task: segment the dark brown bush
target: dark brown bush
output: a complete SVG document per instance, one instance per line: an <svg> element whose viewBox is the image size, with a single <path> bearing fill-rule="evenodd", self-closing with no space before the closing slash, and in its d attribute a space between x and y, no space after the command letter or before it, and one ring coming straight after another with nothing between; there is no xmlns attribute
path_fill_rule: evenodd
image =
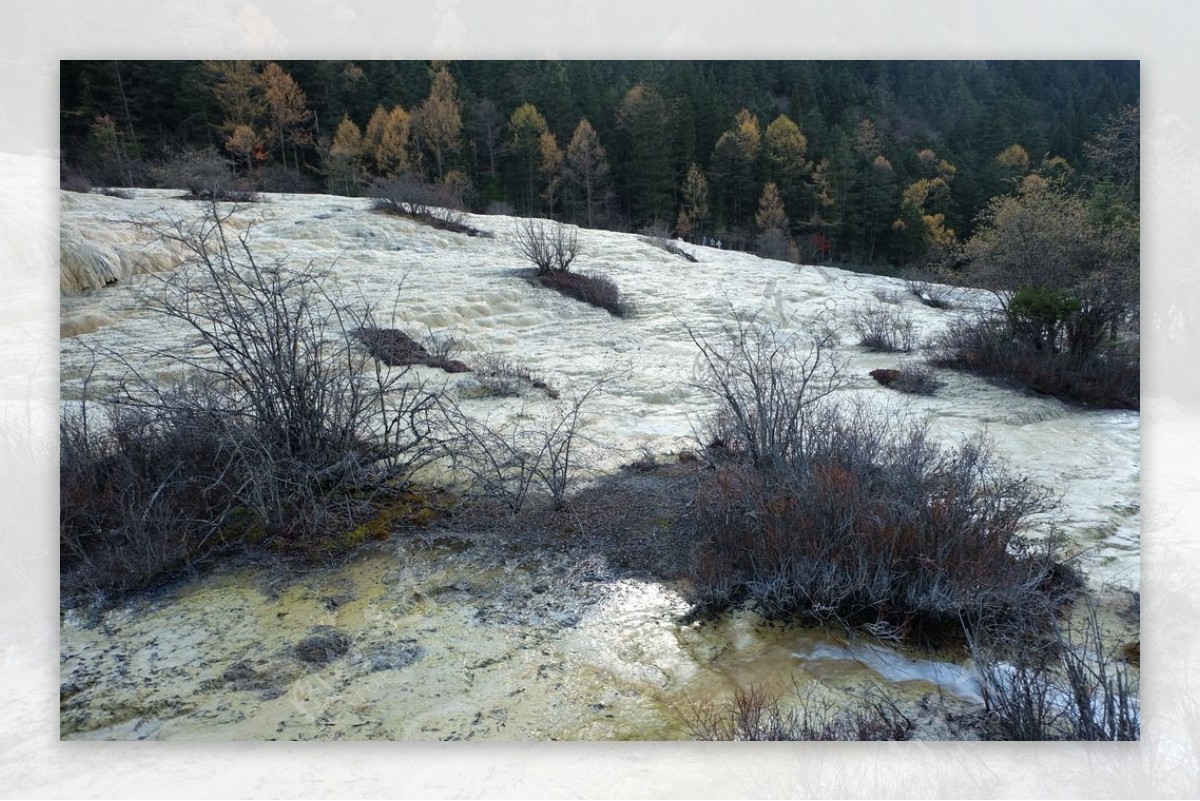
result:
<svg viewBox="0 0 1200 801"><path fill-rule="evenodd" d="M908 394L932 395L943 383L934 378L933 372L927 365L910 363L904 365L899 369L882 368L870 371L869 375L882 385Z"/></svg>
<svg viewBox="0 0 1200 801"><path fill-rule="evenodd" d="M471 372L471 368L462 361L450 358L450 353L454 351L454 342L432 353L423 345L404 332L398 329L371 327L363 327L354 332L355 336L365 347L372 357L389 366L401 366L422 365L442 369L450 373L460 373Z"/></svg>
<svg viewBox="0 0 1200 801"><path fill-rule="evenodd" d="M959 319L930 342L931 364L961 370L983 376L1005 385L1027 389L1091 407L1135 410L1140 408L1140 360L1136 343L1111 344L1083 354L1039 350L1014 338L1002 321L986 317Z"/></svg>
<svg viewBox="0 0 1200 801"><path fill-rule="evenodd" d="M598 273L573 273L561 270L554 270L537 276L536 280L539 284L565 295L606 310L615 317L629 317L632 313L632 307L623 297L615 283L610 279Z"/></svg>
<svg viewBox="0 0 1200 801"><path fill-rule="evenodd" d="M1031 545L1023 535L1033 516L1054 507L1048 492L1008 474L982 438L947 447L934 443L927 429L899 411L835 403L838 369L822 372L830 357L828 339L801 341L755 321L743 321L715 343L692 334L703 355L698 386L716 396L721 405L705 436L722 445L707 451L717 469L700 476L692 512L698 542L693 572L699 606L712 611L748 600L768 615L831 618L852 625L885 623L897 630L938 629L972 615L1001 616L1036 600L1054 567L1049 548Z"/></svg>

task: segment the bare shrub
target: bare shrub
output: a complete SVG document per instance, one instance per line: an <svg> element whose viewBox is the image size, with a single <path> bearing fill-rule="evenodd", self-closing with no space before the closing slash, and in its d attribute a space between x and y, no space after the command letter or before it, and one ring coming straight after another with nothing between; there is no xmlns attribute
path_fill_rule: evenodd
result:
<svg viewBox="0 0 1200 801"><path fill-rule="evenodd" d="M686 331L700 352L695 379L696 387L715 396L721 404L705 446L717 445L734 454L744 454L757 470L773 470L805 455L811 410L844 385L844 362L837 359L832 350L837 334L831 327L818 325L810 334L789 334L754 317L735 315L732 323L725 326L719 336L708 340L685 323Z"/></svg>
<svg viewBox="0 0 1200 801"><path fill-rule="evenodd" d="M583 410L589 399L601 390L601 381L569 400L557 403L548 411L535 412L524 406L507 424L494 425L487 421L475 420L456 410L448 417L455 436L450 452L453 469L469 479L472 491L503 503L514 515L521 511L531 494L540 489L547 495L556 511L566 505L570 487L581 469L579 448L587 439L581 431Z"/></svg>
<svg viewBox="0 0 1200 801"><path fill-rule="evenodd" d="M940 626L971 614L1002 615L1037 598L1053 566L1051 546L1032 544L1022 534L1034 516L1054 507L1049 492L1007 474L986 441L976 438L949 449L933 442L926 428L901 412L833 402L832 394L840 384L839 370L817 373L826 348L820 341L804 346L768 327L740 325L715 344L693 335L702 353L698 385L721 401L714 428L722 433L721 449L708 448L717 468L701 476L694 502L695 529L701 536L693 568L700 605L714 610L747 599L769 615L801 615L836 619L850 626L885 621L901 629Z"/></svg>
<svg viewBox="0 0 1200 801"><path fill-rule="evenodd" d="M462 207L457 194L452 188L444 184L432 184L411 173L405 173L399 176L375 181L368 191L369 196L385 201L399 211L416 216L431 216L436 208L461 211Z"/></svg>
<svg viewBox="0 0 1200 801"><path fill-rule="evenodd" d="M925 305L937 309L948 309L953 307L953 288L937 281L936 276L929 272L918 269L910 269L905 271L903 275L908 292Z"/></svg>
<svg viewBox="0 0 1200 801"><path fill-rule="evenodd" d="M429 356L428 365L444 369L448 372L469 372L470 368L467 364L456 357L460 354L463 344L461 339L447 332L435 332L430 330L424 339L424 347Z"/></svg>
<svg viewBox="0 0 1200 801"><path fill-rule="evenodd" d="M990 723L989 735L1000 740L1137 740L1140 736L1140 713L1136 673L1119 654L1119 649L1106 646L1094 599L1082 598L1082 610L1077 609L1048 634L1020 618L980 628L971 638L972 653L982 678L983 692Z"/></svg>
<svg viewBox="0 0 1200 801"><path fill-rule="evenodd" d="M145 300L150 311L183 325L195 338L188 350L145 347L131 353L104 352L126 371L115 395L105 400L118 424L128 416L137 423L130 435L138 448L166 437L178 452L189 454L187 437L217 437L214 447L223 461L212 520L237 513L264 536L304 542L352 525L377 492L384 492L436 457L440 447L434 427L441 394L424 386L405 370L387 370L363 350L353 333L375 327L370 306L354 307L324 290L325 271L312 263L297 267L279 261L264 265L252 254L247 231L234 234L228 220L234 212L220 213L214 203L202 218L193 222L162 215L137 221L142 230L183 249L190 259L177 271L159 276L159 292ZM162 358L185 367L193 377L184 386L164 384L139 366ZM211 471L203 460L189 456L169 470L173 482L202 482ZM97 538L96 530L84 519L81 529L63 534L81 543ZM92 450L101 453L113 448L100 440ZM67 489L90 492L86 485Z"/></svg>
<svg viewBox="0 0 1200 801"><path fill-rule="evenodd" d="M758 234L756 240L756 253L763 258L778 260L789 260L789 255L794 247L790 238L783 230L771 229Z"/></svg>
<svg viewBox="0 0 1200 801"><path fill-rule="evenodd" d="M910 739L916 725L893 702L877 692L865 698L855 706L839 709L829 700L821 697L812 689L796 693L796 699L790 704L770 695L761 687L753 686L747 689L738 689L731 700L718 704L710 700L688 701L674 707L674 713L693 739L708 741L901 741Z"/></svg>
<svg viewBox="0 0 1200 801"><path fill-rule="evenodd" d="M658 221L644 227L640 232L642 241L650 245L682 258L690 262L697 262L696 257L682 248L672 239L670 227L665 223Z"/></svg>
<svg viewBox="0 0 1200 801"><path fill-rule="evenodd" d="M477 229L467 224L460 192L453 187L445 184L432 184L413 174L407 173L396 177L376 180L368 190L367 195L374 198L374 210L396 214L413 219L438 229L478 237L492 237L491 233Z"/></svg>
<svg viewBox="0 0 1200 801"><path fill-rule="evenodd" d="M192 199L225 199L229 192L245 191L246 187L236 180L230 164L212 147L199 148L187 146L166 156L154 169L156 185L166 188L187 190Z"/></svg>
<svg viewBox="0 0 1200 801"><path fill-rule="evenodd" d="M80 193L89 193L92 188L92 183L88 175L77 167L64 164L60 166L60 189Z"/></svg>
<svg viewBox="0 0 1200 801"><path fill-rule="evenodd" d="M917 346L917 338L914 331L912 319L899 308L877 303L870 303L856 311L850 317L850 325L859 337L859 344L873 351L890 352L910 352Z"/></svg>
<svg viewBox="0 0 1200 801"><path fill-rule="evenodd" d="M473 361L473 369L476 379L489 396L498 397L518 397L529 388L536 388L545 391L550 389L546 382L534 375L528 365L518 358L494 352L484 354Z"/></svg>
<svg viewBox="0 0 1200 801"><path fill-rule="evenodd" d="M535 265L539 276L543 276L555 272L568 272L571 264L579 254L578 234L575 229L554 221L526 218L517 223L515 233L515 244L520 255Z"/></svg>
<svg viewBox="0 0 1200 801"><path fill-rule="evenodd" d="M900 374L892 387L905 394L933 395L944 383L937 380L931 367L927 364L921 362L909 361L901 365Z"/></svg>
<svg viewBox="0 0 1200 801"><path fill-rule="evenodd" d="M638 473L649 474L657 471L663 466L659 462L654 452L647 447L644 446L640 448L640 454L638 458L624 465L623 468Z"/></svg>
<svg viewBox="0 0 1200 801"><path fill-rule="evenodd" d="M159 578L187 567L220 542L223 530L237 517L237 507L229 501L236 487L232 468L235 456L221 428L204 407L213 400L202 387L186 384L170 393L175 406L157 410L98 405L85 397L78 408L64 410L60 417L60 554L61 588L65 601L80 596L103 598L142 589Z"/></svg>

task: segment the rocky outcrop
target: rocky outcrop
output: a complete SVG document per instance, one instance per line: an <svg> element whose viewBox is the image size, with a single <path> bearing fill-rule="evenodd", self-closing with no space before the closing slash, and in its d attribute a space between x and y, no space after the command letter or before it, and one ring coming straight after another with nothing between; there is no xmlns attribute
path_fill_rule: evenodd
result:
<svg viewBox="0 0 1200 801"><path fill-rule="evenodd" d="M85 291L98 289L123 281L136 274L162 271L174 268L183 261L182 254L174 252L163 244L138 242L131 231L104 238L90 236L77 229L65 227L60 231L60 291L64 294L75 294Z"/></svg>
<svg viewBox="0 0 1200 801"><path fill-rule="evenodd" d="M89 243L77 232L63 229L60 240L60 290L65 293L71 293L100 288L115 283L124 276L121 258L113 249Z"/></svg>

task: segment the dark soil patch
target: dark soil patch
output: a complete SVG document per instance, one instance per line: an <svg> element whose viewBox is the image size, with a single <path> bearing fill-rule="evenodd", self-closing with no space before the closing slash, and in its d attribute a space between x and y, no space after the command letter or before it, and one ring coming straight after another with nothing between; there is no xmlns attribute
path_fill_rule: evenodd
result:
<svg viewBox="0 0 1200 801"><path fill-rule="evenodd" d="M301 660L310 664L323 665L345 655L350 646L350 640L346 635L327 626L321 626L313 629L309 636L300 641L295 647L295 655Z"/></svg>

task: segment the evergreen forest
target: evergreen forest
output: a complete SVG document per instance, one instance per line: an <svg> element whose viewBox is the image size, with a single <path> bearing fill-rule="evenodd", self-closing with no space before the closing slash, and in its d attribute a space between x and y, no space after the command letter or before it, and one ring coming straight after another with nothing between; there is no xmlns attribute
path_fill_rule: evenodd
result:
<svg viewBox="0 0 1200 801"><path fill-rule="evenodd" d="M890 269L917 266L953 269L992 199L1018 192L1030 179L1085 200L1092 214L1126 222L1137 219L1139 64L1129 61L240 61L64 61L61 65L61 147L63 188L142 186L363 194L416 190L463 210L548 217L585 226L652 233L801 261Z"/></svg>

